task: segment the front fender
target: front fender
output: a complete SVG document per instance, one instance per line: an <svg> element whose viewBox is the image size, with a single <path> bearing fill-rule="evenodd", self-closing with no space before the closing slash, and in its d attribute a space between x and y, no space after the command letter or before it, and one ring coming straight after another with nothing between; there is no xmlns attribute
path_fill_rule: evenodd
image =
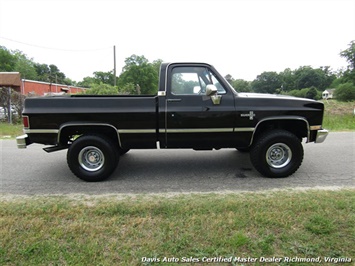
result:
<svg viewBox="0 0 355 266"><path fill-rule="evenodd" d="M251 137L250 144L251 146L253 143L255 138L264 131L277 128L280 129L284 129L293 133L300 138L306 137L308 143L310 140L310 127L308 122L306 118L299 116L279 116L275 117L268 117L264 118L257 123Z"/></svg>

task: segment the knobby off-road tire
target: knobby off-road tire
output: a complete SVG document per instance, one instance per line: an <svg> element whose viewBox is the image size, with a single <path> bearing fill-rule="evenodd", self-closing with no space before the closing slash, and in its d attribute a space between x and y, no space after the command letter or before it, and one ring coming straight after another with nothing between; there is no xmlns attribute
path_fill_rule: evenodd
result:
<svg viewBox="0 0 355 266"><path fill-rule="evenodd" d="M250 156L251 161L256 170L266 177L286 177L293 174L300 166L303 160L303 147L301 142L295 135L288 131L284 130L273 130L259 137L251 149Z"/></svg>
<svg viewBox="0 0 355 266"><path fill-rule="evenodd" d="M95 182L102 181L109 177L116 168L119 160L119 154L113 143L109 140L104 138L104 136L94 135L83 135L73 142L69 148L67 155L67 162L70 169L76 176L83 180L90 182Z"/></svg>

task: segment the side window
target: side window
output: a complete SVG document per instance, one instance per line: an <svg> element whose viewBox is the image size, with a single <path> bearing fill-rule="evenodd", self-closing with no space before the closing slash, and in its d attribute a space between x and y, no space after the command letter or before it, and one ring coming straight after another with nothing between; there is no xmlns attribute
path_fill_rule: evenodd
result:
<svg viewBox="0 0 355 266"><path fill-rule="evenodd" d="M177 95L194 95L194 94L198 95L201 90L201 87L198 73L198 69L191 67L177 67L172 70L171 86L171 90L172 94Z"/></svg>
<svg viewBox="0 0 355 266"><path fill-rule="evenodd" d="M212 84L216 86L219 94L225 94L226 90L223 87L218 80L210 70L204 67L176 67L172 69L171 84L171 90L172 94L177 95L204 95L206 91L206 87L208 84Z"/></svg>

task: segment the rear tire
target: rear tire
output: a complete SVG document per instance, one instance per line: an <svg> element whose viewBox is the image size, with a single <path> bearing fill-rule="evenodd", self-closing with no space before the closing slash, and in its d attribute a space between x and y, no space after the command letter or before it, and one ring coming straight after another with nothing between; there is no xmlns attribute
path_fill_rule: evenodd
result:
<svg viewBox="0 0 355 266"><path fill-rule="evenodd" d="M300 166L303 160L303 148L302 144L296 136L290 132L285 130L274 130L269 132L257 139L250 152L250 158L253 165L261 174L267 177L286 177L292 175Z"/></svg>
<svg viewBox="0 0 355 266"><path fill-rule="evenodd" d="M103 136L93 135L83 135L74 141L69 148L67 154L67 162L70 169L76 176L85 181L90 182L95 182L102 181L109 177L116 168L119 160L119 156L114 144L109 140L105 139Z"/></svg>

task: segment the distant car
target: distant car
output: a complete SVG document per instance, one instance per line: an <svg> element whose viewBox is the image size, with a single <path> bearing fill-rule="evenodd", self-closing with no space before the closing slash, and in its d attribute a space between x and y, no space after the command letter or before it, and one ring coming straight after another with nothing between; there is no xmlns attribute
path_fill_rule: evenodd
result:
<svg viewBox="0 0 355 266"><path fill-rule="evenodd" d="M7 109L3 108L5 107L0 107L0 119L4 119L7 118L8 114ZM18 113L14 107L12 105L11 110L11 112L13 116L17 116L18 114Z"/></svg>
<svg viewBox="0 0 355 266"><path fill-rule="evenodd" d="M6 117L5 110L3 107L0 107L0 119L4 119Z"/></svg>

